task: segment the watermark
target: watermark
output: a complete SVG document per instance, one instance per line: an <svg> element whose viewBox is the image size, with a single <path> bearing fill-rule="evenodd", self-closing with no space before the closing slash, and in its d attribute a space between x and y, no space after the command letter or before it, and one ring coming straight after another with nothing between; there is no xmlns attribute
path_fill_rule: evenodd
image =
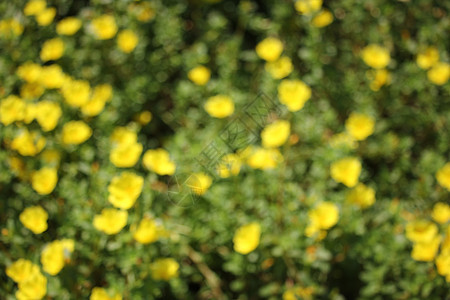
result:
<svg viewBox="0 0 450 300"><path fill-rule="evenodd" d="M199 197L191 183L199 180L196 175L192 173L185 173L177 172L170 177L167 183L168 188L167 193L168 200L173 204L180 207L186 207L193 206L197 202Z"/></svg>
<svg viewBox="0 0 450 300"><path fill-rule="evenodd" d="M264 93L260 93L253 101L246 105L240 113L234 115L222 130L218 133L217 137L206 145L194 159L195 163L200 167L201 171L211 177L213 181L219 178L218 170L231 164L225 160L226 155L242 150L258 142L260 138L260 132L273 118L282 116L283 111L282 106L276 101L274 101ZM196 204L199 200L202 191L196 191L199 187L191 182L201 183L201 178L196 177L195 173L187 173L177 172L167 181L168 189L167 195L170 202L181 207L188 207Z"/></svg>

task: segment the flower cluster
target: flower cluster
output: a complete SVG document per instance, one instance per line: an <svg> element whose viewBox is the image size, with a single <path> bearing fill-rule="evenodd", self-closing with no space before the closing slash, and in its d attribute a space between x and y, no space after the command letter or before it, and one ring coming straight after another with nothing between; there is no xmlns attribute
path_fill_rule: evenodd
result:
<svg viewBox="0 0 450 300"><path fill-rule="evenodd" d="M390 54L388 49L382 46L375 44L370 44L364 48L361 52L361 56L364 62L369 66L375 70L368 71L367 76L371 81L370 87L373 91L377 91L384 85L389 84L391 80L391 76L389 72L386 68L389 64L391 59Z"/></svg>
<svg viewBox="0 0 450 300"><path fill-rule="evenodd" d="M332 227L337 224L339 217L339 210L335 203L328 202L322 202L308 212L309 224L305 231L305 233L309 238L319 232L319 238L322 239L326 236L326 231Z"/></svg>
<svg viewBox="0 0 450 300"><path fill-rule="evenodd" d="M46 295L47 291L47 278L40 272L39 266L26 259L20 259L9 265L6 269L6 273L12 280L18 284L18 289L16 293L16 298L20 300L31 299L42 299Z"/></svg>
<svg viewBox="0 0 450 300"><path fill-rule="evenodd" d="M450 76L450 64L446 63L447 62L440 61L440 57L439 52L437 48L433 46L429 46L417 54L416 61L417 65L422 69L427 70L427 76L429 80L433 83L437 85L443 85L449 80Z"/></svg>
<svg viewBox="0 0 450 300"><path fill-rule="evenodd" d="M415 260L428 262L434 260L438 273L446 278L447 282L450 282L450 226L447 224L450 220L450 205L439 202L434 205L431 215L433 220L445 228L443 235L439 234L439 227L431 221L424 219L415 220L408 223L406 227L406 236L413 244L413 248L410 256Z"/></svg>
<svg viewBox="0 0 450 300"><path fill-rule="evenodd" d="M306 16L311 17L312 15L311 23L314 27L321 28L327 26L332 23L334 18L332 13L328 9L322 8L323 2L322 0L297 0L295 3L295 8L298 13Z"/></svg>
<svg viewBox="0 0 450 300"><path fill-rule="evenodd" d="M61 1L29 0L0 3L4 15L0 21L0 136L0 191L3 197L0 233L0 262L5 266L1 297L22 299L73 298L100 300L171 298L245 299L380 298L445 298L450 280L450 186L448 90L450 75L446 39L446 5L440 2L386 1L374 0L357 6L348 1L299 0L275 1L198 0L185 2L153 0L131 1ZM359 281L356 286L344 287L342 276ZM176 201L191 196L193 205L185 207Z"/></svg>

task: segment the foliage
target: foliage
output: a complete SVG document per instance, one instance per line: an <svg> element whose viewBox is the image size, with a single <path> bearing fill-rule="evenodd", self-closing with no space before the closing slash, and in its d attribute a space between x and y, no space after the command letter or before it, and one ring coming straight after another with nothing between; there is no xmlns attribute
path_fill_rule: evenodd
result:
<svg viewBox="0 0 450 300"><path fill-rule="evenodd" d="M0 2L0 140L0 227L0 299L14 299L17 292L30 288L9 268L21 258L39 266L39 271L21 261L17 268L41 272L46 278L46 299L285 299L443 299L449 294L450 264L450 213L431 212L436 203L445 212L449 203L450 172L446 176L444 165L450 161L450 106L449 59L450 2L427 0L353 0L327 1L315 9L298 4L322 1L212 1L50 0L42 7L22 1ZM411 240L405 233L406 226L424 218L438 227L430 235L441 243L438 251L425 250L431 260L417 261L411 250L431 239ZM244 143L237 147L222 139L239 125L245 127ZM204 168L205 151L215 149L228 156ZM77 22L58 25L66 17L76 17L83 25L76 31ZM38 77L23 66L30 62L37 63ZM60 65L64 75L49 72L48 66ZM54 38L60 38L43 52L42 47ZM434 261L441 254L444 266Z"/></svg>

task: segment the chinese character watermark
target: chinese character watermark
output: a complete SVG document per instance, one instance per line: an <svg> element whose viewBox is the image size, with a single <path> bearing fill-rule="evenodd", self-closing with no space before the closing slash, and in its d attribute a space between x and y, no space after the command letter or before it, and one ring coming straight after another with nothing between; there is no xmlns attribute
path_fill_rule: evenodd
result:
<svg viewBox="0 0 450 300"><path fill-rule="evenodd" d="M194 159L203 172L212 178L217 179L220 171L227 166L227 154L236 152L244 149L258 142L260 138L259 133L270 121L271 116L281 116L283 111L279 103L274 101L264 93L260 93L253 101L246 105L240 114L235 114L214 140L207 144ZM167 182L168 188L168 197L170 202L181 207L188 207L193 205L199 200L199 196L203 192L195 190L201 188L200 186L189 184L193 182L200 183L200 179L196 177L195 173L182 173L180 172L173 175Z"/></svg>

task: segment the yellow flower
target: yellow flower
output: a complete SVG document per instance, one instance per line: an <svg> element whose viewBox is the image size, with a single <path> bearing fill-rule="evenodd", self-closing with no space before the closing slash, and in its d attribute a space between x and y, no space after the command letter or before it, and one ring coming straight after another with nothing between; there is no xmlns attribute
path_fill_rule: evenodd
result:
<svg viewBox="0 0 450 300"><path fill-rule="evenodd" d="M287 106L289 110L294 112L299 110L303 108L305 102L309 100L311 96L311 91L310 87L300 80L282 80L278 87L278 97L281 103Z"/></svg>
<svg viewBox="0 0 450 300"><path fill-rule="evenodd" d="M343 132L336 134L331 137L329 143L331 147L336 148L344 147L345 148L354 149L357 147L357 143L353 137L349 134L346 132Z"/></svg>
<svg viewBox="0 0 450 300"><path fill-rule="evenodd" d="M56 9L52 7L51 8L47 8L38 14L36 15L36 19L37 23L41 26L47 26L52 23L53 20L56 14Z"/></svg>
<svg viewBox="0 0 450 300"><path fill-rule="evenodd" d="M437 85L442 85L446 83L449 80L450 76L450 64L443 62L439 62L435 64L434 64L431 69L427 72L427 76L429 80L433 83Z"/></svg>
<svg viewBox="0 0 450 300"><path fill-rule="evenodd" d="M323 202L319 204L313 209L311 209L308 213L309 220L313 227L320 229L327 230L334 226L338 222L339 216L339 212L338 208L334 203L328 202Z"/></svg>
<svg viewBox="0 0 450 300"><path fill-rule="evenodd" d="M253 222L242 226L237 229L233 238L234 250L237 252L245 255L255 250L258 246L260 241L261 229L260 224L256 222Z"/></svg>
<svg viewBox="0 0 450 300"><path fill-rule="evenodd" d="M314 293L314 289L311 287L293 287L283 293L283 297L282 300L296 300L298 299L311 300Z"/></svg>
<svg viewBox="0 0 450 300"><path fill-rule="evenodd" d="M45 272L51 275L57 275L63 268L65 263L65 259L69 257L70 253L74 252L74 240L68 239L64 239L62 240L56 240L46 245L41 254L41 261L43 268Z"/></svg>
<svg viewBox="0 0 450 300"><path fill-rule="evenodd" d="M26 170L24 161L20 158L15 156L9 156L8 159L8 163L10 167L10 170L21 179L24 180L28 178L28 175Z"/></svg>
<svg viewBox="0 0 450 300"><path fill-rule="evenodd" d="M30 132L26 129L23 129L19 135L14 138L11 144L11 149L18 151L22 156L33 156L39 153L44 147L46 143L46 139L38 134L37 132Z"/></svg>
<svg viewBox="0 0 450 300"><path fill-rule="evenodd" d="M265 66L266 71L270 73L271 76L275 79L281 79L287 76L292 73L293 67L292 62L290 58L286 56L282 56L278 60L270 62L267 62Z"/></svg>
<svg viewBox="0 0 450 300"><path fill-rule="evenodd" d="M26 103L25 110L25 116L23 120L23 121L25 124L29 124L35 119L36 119L38 105L35 103Z"/></svg>
<svg viewBox="0 0 450 300"><path fill-rule="evenodd" d="M327 231L325 230L320 230L320 228L315 224L311 222L310 222L306 228L305 227L305 232L304 232L306 236L311 238L312 237L316 236L316 241L319 241L324 239L327 235Z"/></svg>
<svg viewBox="0 0 450 300"><path fill-rule="evenodd" d="M286 141L290 134L290 122L283 120L278 120L266 126L261 133L262 145L266 148L274 148L282 146Z"/></svg>
<svg viewBox="0 0 450 300"><path fill-rule="evenodd" d="M0 122L6 126L16 121L20 121L24 119L25 115L25 102L20 98L14 95L11 95L4 99L0 103Z"/></svg>
<svg viewBox="0 0 450 300"><path fill-rule="evenodd" d="M143 157L143 163L144 167L160 175L174 175L176 167L174 162L170 158L169 152L164 149L160 148L153 150L147 150Z"/></svg>
<svg viewBox="0 0 450 300"><path fill-rule="evenodd" d="M450 162L447 162L442 168L438 170L436 174L436 178L439 184L443 187L450 191Z"/></svg>
<svg viewBox="0 0 450 300"><path fill-rule="evenodd" d="M43 167L38 171L33 172L31 179L32 183L32 187L38 194L42 195L46 195L51 193L54 189L57 183L58 179L57 174L57 170L54 168L47 167Z"/></svg>
<svg viewBox="0 0 450 300"><path fill-rule="evenodd" d="M359 141L364 140L374 132L375 120L371 117L367 115L358 113L351 113L349 117L346 121L345 126L347 131L354 139Z"/></svg>
<svg viewBox="0 0 450 300"><path fill-rule="evenodd" d="M57 240L45 246L41 254L41 261L43 268L45 272L51 275L57 275L61 271L64 266L64 249L63 244Z"/></svg>
<svg viewBox="0 0 450 300"><path fill-rule="evenodd" d="M30 124L36 117L37 111L37 104L35 103L27 103L25 104L24 117L22 121L26 124Z"/></svg>
<svg viewBox="0 0 450 300"><path fill-rule="evenodd" d="M208 114L216 118L224 118L229 116L233 114L234 112L234 104L231 98L227 96L223 95L215 95L217 96L209 97L204 106L204 108Z"/></svg>
<svg viewBox="0 0 450 300"><path fill-rule="evenodd" d="M361 162L356 158L352 157L348 157L339 160L332 163L330 169L331 173L331 177L337 182L342 183L348 187L354 187L358 183L358 179L361 171Z"/></svg>
<svg viewBox="0 0 450 300"><path fill-rule="evenodd" d="M372 205L375 201L375 190L372 188L365 185L361 183L359 183L356 187L351 190L347 195L347 201L350 203L355 204L362 208L366 208Z"/></svg>
<svg viewBox="0 0 450 300"><path fill-rule="evenodd" d="M444 239L442 243L441 249L441 253L444 254L444 253L450 255L450 225L447 225L446 232Z"/></svg>
<svg viewBox="0 0 450 300"><path fill-rule="evenodd" d="M153 8L151 6L150 2L143 2L138 6L137 13L137 19L142 22L146 22L154 18L155 14L155 12Z"/></svg>
<svg viewBox="0 0 450 300"><path fill-rule="evenodd" d="M81 110L84 115L91 116L95 116L99 114L104 108L105 104L112 96L112 87L108 84L102 84L95 87L92 93L90 100L81 107Z"/></svg>
<svg viewBox="0 0 450 300"><path fill-rule="evenodd" d="M411 241L417 243L425 243L430 242L434 238L435 238L438 232L438 228L437 228L436 224L426 220L419 220L408 223L406 226L406 237Z"/></svg>
<svg viewBox="0 0 450 300"><path fill-rule="evenodd" d="M3 37L9 39L9 38L13 38L22 34L24 28L22 24L16 20L14 19L3 19L5 20L0 20L0 37Z"/></svg>
<svg viewBox="0 0 450 300"><path fill-rule="evenodd" d="M113 146L118 147L127 145L137 143L137 134L133 131L125 127L119 127L121 126L117 127L116 127L111 135L110 139L113 144Z"/></svg>
<svg viewBox="0 0 450 300"><path fill-rule="evenodd" d="M435 237L429 241L425 242L416 243L413 245L413 249L411 255L412 258L417 261L432 261L435 257L438 251L440 242L441 242L441 236L437 236Z"/></svg>
<svg viewBox="0 0 450 300"><path fill-rule="evenodd" d="M147 244L152 243L156 241L160 238L160 236L164 234L164 228L153 219L151 218L143 218L140 222L137 228L133 233L133 238L138 242L142 244Z"/></svg>
<svg viewBox="0 0 450 300"><path fill-rule="evenodd" d="M249 159L249 157L260 147L256 147L249 145L251 146L248 146L243 149L239 149L236 153L241 160L241 161L245 161Z"/></svg>
<svg viewBox="0 0 450 300"><path fill-rule="evenodd" d="M388 70L384 69L376 69L368 72L366 76L371 80L370 86L371 90L376 91L378 91L383 85L388 84L389 84L391 80L391 76Z"/></svg>
<svg viewBox="0 0 450 300"><path fill-rule="evenodd" d="M239 174L241 166L242 165L241 160L239 156L235 154L227 154L221 158L221 160L217 168L218 173L221 178L227 178L231 176L235 176Z"/></svg>
<svg viewBox="0 0 450 300"><path fill-rule="evenodd" d="M143 126L144 125L148 124L152 119L152 115L150 111L142 111L142 112L136 115L135 119L139 124Z"/></svg>
<svg viewBox="0 0 450 300"><path fill-rule="evenodd" d="M327 26L332 23L334 18L332 13L328 10L327 9L323 9L313 18L311 22L314 27L321 28Z"/></svg>
<svg viewBox="0 0 450 300"><path fill-rule="evenodd" d="M56 30L59 35L67 35L69 36L74 34L81 28L82 24L81 20L75 17L66 17L57 23L56 28Z"/></svg>
<svg viewBox="0 0 450 300"><path fill-rule="evenodd" d="M442 224L447 223L450 219L450 206L445 203L439 202L434 205L433 210L431 215L432 219L438 223Z"/></svg>
<svg viewBox="0 0 450 300"><path fill-rule="evenodd" d="M46 66L42 67L40 74L40 83L45 87L51 89L61 88L65 82L66 80L66 76L59 65L53 64L54 65Z"/></svg>
<svg viewBox="0 0 450 300"><path fill-rule="evenodd" d="M142 152L143 148L142 144L135 142L137 143L132 143L118 146L112 149L110 153L110 161L117 167L123 168L132 167L137 163Z"/></svg>
<svg viewBox="0 0 450 300"><path fill-rule="evenodd" d="M191 81L197 85L202 86L206 84L209 80L211 75L211 71L207 68L203 66L197 66L189 71L188 73L188 77Z"/></svg>
<svg viewBox="0 0 450 300"><path fill-rule="evenodd" d="M321 9L322 5L322 0L297 0L295 3L295 8L298 13L303 14L310 14Z"/></svg>
<svg viewBox="0 0 450 300"><path fill-rule="evenodd" d="M251 150L247 158L247 163L251 168L256 169L263 169L261 170L271 169L275 168L277 165L283 161L283 157L278 149L272 148L267 149L263 148L256 148Z"/></svg>
<svg viewBox="0 0 450 300"><path fill-rule="evenodd" d="M91 98L99 99L105 102L111 101L110 100L113 94L113 90L111 85L109 84L100 84L95 87Z"/></svg>
<svg viewBox="0 0 450 300"><path fill-rule="evenodd" d="M205 194L209 187L211 186L212 182L212 178L209 176L203 173L194 173L187 179L186 184L194 193L198 195L202 195Z"/></svg>
<svg viewBox="0 0 450 300"><path fill-rule="evenodd" d="M37 109L37 104L35 103L26 103L25 110L25 116L23 120L23 121L25 124L29 124L34 120L36 119Z"/></svg>
<svg viewBox="0 0 450 300"><path fill-rule="evenodd" d="M35 272L32 277L25 281L20 282L18 285L18 291L16 292L16 296L17 300L31 300L29 299L38 300L42 299L46 295L47 291L47 278L40 272Z"/></svg>
<svg viewBox="0 0 450 300"><path fill-rule="evenodd" d="M24 80L31 83L34 82L38 81L41 75L42 67L38 64L30 62L27 62L19 66L16 72L19 77Z"/></svg>
<svg viewBox="0 0 450 300"><path fill-rule="evenodd" d="M284 293L283 291L282 300L297 300L297 297L296 297L294 289L289 289L291 290L286 290Z"/></svg>
<svg viewBox="0 0 450 300"><path fill-rule="evenodd" d="M99 114L103 111L105 104L105 102L98 98L91 98L88 102L84 104L81 108L82 113L87 116L95 116Z"/></svg>
<svg viewBox="0 0 450 300"><path fill-rule="evenodd" d="M109 295L105 289L97 287L96 287L92 289L91 295L89 299L92 300L122 300L122 296L118 293L115 293L114 296L109 296Z"/></svg>
<svg viewBox="0 0 450 300"><path fill-rule="evenodd" d="M163 280L167 281L173 278L178 276L178 273L179 265L174 259L170 258L162 258L155 260L150 266L151 274L153 279L158 280Z"/></svg>
<svg viewBox="0 0 450 300"><path fill-rule="evenodd" d="M19 219L23 225L34 233L39 234L47 230L48 226L47 223L48 217L48 213L40 206L34 206L26 208L19 216Z"/></svg>
<svg viewBox="0 0 450 300"><path fill-rule="evenodd" d="M450 254L441 252L440 255L437 256L435 262L437 269L438 273L443 276L447 276L450 275Z"/></svg>
<svg viewBox="0 0 450 300"><path fill-rule="evenodd" d="M64 125L62 131L62 140L64 144L71 144L75 145L80 144L84 142L90 138L92 134L92 130L87 124L82 121L70 121L65 124Z"/></svg>
<svg viewBox="0 0 450 300"><path fill-rule="evenodd" d="M94 19L91 24L93 32L97 39L104 40L110 39L114 37L116 34L118 29L115 20L113 16L109 15L103 15Z"/></svg>
<svg viewBox="0 0 450 300"><path fill-rule="evenodd" d="M6 268L6 275L11 278L11 279L17 283L23 282L26 281L32 277L35 273L40 273L39 268L35 263L34 265L31 261L24 259L19 259L12 264Z"/></svg>
<svg viewBox="0 0 450 300"><path fill-rule="evenodd" d="M124 209L128 209L132 207L142 191L144 181L143 177L137 175L131 172L124 172L119 176L115 176L108 187L109 196L108 197L108 201L114 206L118 208Z"/></svg>
<svg viewBox="0 0 450 300"><path fill-rule="evenodd" d="M381 46L374 44L370 44L363 49L361 53L361 56L364 62L369 66L376 69L383 69L389 64L390 58L389 50Z"/></svg>
<svg viewBox="0 0 450 300"><path fill-rule="evenodd" d="M282 42L278 39L277 38L269 37L257 44L256 48L256 52L259 57L269 62L272 62L277 60L280 56L283 50L283 46Z"/></svg>
<svg viewBox="0 0 450 300"><path fill-rule="evenodd" d="M120 210L112 208L104 208L100 215L95 215L93 222L94 227L99 230L107 234L115 234L119 232L126 226L127 222L128 215L127 211Z"/></svg>
<svg viewBox="0 0 450 300"><path fill-rule="evenodd" d="M25 99L29 99L38 98L43 94L45 90L39 83L33 82L31 83L26 83L21 86L20 92L20 96Z"/></svg>
<svg viewBox="0 0 450 300"><path fill-rule="evenodd" d="M32 1L28 1L24 8L24 14L27 16L37 15L38 14L45 10L46 6L46 1L44 0L30 0Z"/></svg>
<svg viewBox="0 0 450 300"><path fill-rule="evenodd" d="M73 107L81 107L89 101L90 92L91 92L90 86L88 82L84 80L80 80L66 79L61 89L62 94L68 104Z"/></svg>
<svg viewBox="0 0 450 300"><path fill-rule="evenodd" d="M139 40L137 34L132 31L133 30L126 29L121 31L118 35L117 40L118 46L120 50L126 53L129 53L133 51L137 45Z"/></svg>
<svg viewBox="0 0 450 300"><path fill-rule="evenodd" d="M34 103L26 103L25 109L25 113L23 121L25 124L29 124L36 118L37 114L37 109L38 105Z"/></svg>
<svg viewBox="0 0 450 300"><path fill-rule="evenodd" d="M23 121L25 124L29 124L34 120L36 119L37 113L37 109L38 105L35 103L26 103L25 108L25 112Z"/></svg>
<svg viewBox="0 0 450 300"><path fill-rule="evenodd" d="M417 63L420 68L424 69L428 69L433 66L433 65L439 61L439 53L437 48L433 46L431 46L418 53L416 60Z"/></svg>
<svg viewBox="0 0 450 300"><path fill-rule="evenodd" d="M36 106L36 117L37 121L42 128L45 132L53 130L56 126L62 114L62 111L60 107L57 103L50 101L44 101L39 102Z"/></svg>
<svg viewBox="0 0 450 300"><path fill-rule="evenodd" d="M43 62L60 59L59 58L63 55L65 47L63 40L59 38L56 38L48 40L43 44L43 46L40 53L40 57Z"/></svg>

